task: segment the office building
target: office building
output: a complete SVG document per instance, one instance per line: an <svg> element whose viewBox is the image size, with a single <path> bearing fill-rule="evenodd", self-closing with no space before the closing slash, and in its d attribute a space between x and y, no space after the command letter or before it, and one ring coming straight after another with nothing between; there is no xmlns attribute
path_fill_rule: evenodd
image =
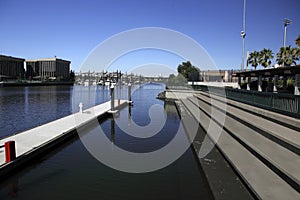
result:
<svg viewBox="0 0 300 200"><path fill-rule="evenodd" d="M24 64L25 59L21 58L14 57L10 56L0 55L0 80L13 79L19 79L24 78L25 73Z"/></svg>
<svg viewBox="0 0 300 200"><path fill-rule="evenodd" d="M59 59L55 57L56 58L50 58L31 60L26 60L26 75L28 79L52 80L64 80L69 79L70 75L70 61Z"/></svg>

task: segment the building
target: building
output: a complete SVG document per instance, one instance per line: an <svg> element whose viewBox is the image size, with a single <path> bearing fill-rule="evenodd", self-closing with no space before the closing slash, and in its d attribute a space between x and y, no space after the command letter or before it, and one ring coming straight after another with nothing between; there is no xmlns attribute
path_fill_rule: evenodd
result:
<svg viewBox="0 0 300 200"><path fill-rule="evenodd" d="M26 60L26 75L28 79L52 80L65 80L70 78L70 61L59 59L55 57L56 58L50 58L31 60Z"/></svg>
<svg viewBox="0 0 300 200"><path fill-rule="evenodd" d="M232 75L237 72L233 70L208 70L204 71L201 71L200 74L200 81L207 82L237 82L237 79Z"/></svg>
<svg viewBox="0 0 300 200"><path fill-rule="evenodd" d="M10 56L0 55L0 81L2 80L11 79L15 79L13 80L24 78L25 73L24 64L25 59L21 58L12 57Z"/></svg>
<svg viewBox="0 0 300 200"><path fill-rule="evenodd" d="M265 91L265 92L284 93L294 93L294 95L300 95L300 64L295 66L289 66L274 68L269 68L261 70L255 70L243 72L236 73L235 75L238 79L238 83L241 89L256 90L260 92ZM243 80L245 84L245 88L241 85ZM288 79L293 80L289 85L288 83Z"/></svg>

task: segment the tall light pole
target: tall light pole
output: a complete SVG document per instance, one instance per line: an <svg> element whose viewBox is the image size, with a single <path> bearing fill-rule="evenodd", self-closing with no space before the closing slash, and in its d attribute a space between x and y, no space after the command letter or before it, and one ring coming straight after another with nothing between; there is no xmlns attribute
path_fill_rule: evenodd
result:
<svg viewBox="0 0 300 200"><path fill-rule="evenodd" d="M246 32L245 28L246 18L246 0L244 0L243 18L243 30L241 31L242 43L242 58L241 71L244 71L244 66L245 60L244 62L245 56L245 40Z"/></svg>
<svg viewBox="0 0 300 200"><path fill-rule="evenodd" d="M287 25L290 25L292 21L286 18L284 18L284 41L283 46L286 47L286 35Z"/></svg>

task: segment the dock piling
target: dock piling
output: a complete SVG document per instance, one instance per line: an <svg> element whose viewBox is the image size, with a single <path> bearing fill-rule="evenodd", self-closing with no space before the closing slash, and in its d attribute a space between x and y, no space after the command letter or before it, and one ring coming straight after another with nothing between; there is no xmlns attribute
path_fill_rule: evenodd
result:
<svg viewBox="0 0 300 200"><path fill-rule="evenodd" d="M131 84L129 82L128 87L128 101L131 102Z"/></svg>
<svg viewBox="0 0 300 200"><path fill-rule="evenodd" d="M115 110L114 109L114 87L113 84L110 88L111 98L111 111Z"/></svg>
<svg viewBox="0 0 300 200"><path fill-rule="evenodd" d="M4 147L5 145L5 147L6 163L10 162L14 160L15 160L16 156L15 141L6 141Z"/></svg>

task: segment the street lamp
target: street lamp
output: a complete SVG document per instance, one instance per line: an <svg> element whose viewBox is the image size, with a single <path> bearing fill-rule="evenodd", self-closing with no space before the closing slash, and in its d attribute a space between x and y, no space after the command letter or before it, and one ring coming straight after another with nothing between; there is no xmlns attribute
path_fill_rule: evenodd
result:
<svg viewBox="0 0 300 200"><path fill-rule="evenodd" d="M244 64L245 50L245 39L246 33L243 31L241 31L242 43L242 64L241 69L243 72L244 68Z"/></svg>
<svg viewBox="0 0 300 200"><path fill-rule="evenodd" d="M286 47L286 35L287 25L290 25L292 21L286 18L284 18L284 42L283 46Z"/></svg>

